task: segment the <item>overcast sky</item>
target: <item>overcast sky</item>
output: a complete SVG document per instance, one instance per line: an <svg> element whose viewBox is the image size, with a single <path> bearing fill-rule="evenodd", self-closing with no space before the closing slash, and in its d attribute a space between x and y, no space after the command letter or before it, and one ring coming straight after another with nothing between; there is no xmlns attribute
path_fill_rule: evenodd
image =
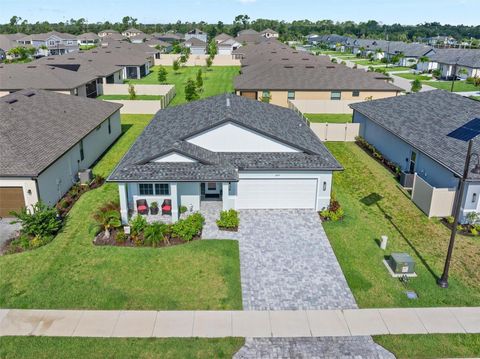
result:
<svg viewBox="0 0 480 359"><path fill-rule="evenodd" d="M358 22L372 19L388 24L394 23L409 24L438 21L443 24L451 24L480 25L480 0L312 0L182 0L74 0L0 0L0 23L6 23L15 14L30 22L43 21L56 22L85 17L90 23L107 20L113 22L120 21L123 16L132 16L142 23L164 23L180 21L205 21L211 23L222 21L230 24L237 14L248 14L252 19L264 18L291 21L292 20L308 19L314 21L322 19L331 19L335 21L351 20Z"/></svg>

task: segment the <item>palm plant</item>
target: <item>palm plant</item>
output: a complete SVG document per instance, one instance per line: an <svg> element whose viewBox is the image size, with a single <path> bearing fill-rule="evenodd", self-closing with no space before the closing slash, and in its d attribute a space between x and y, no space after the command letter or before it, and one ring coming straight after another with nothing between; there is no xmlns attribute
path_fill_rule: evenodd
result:
<svg viewBox="0 0 480 359"><path fill-rule="evenodd" d="M93 217L97 224L104 232L104 238L109 238L111 233L112 229L120 227L122 225L121 221L121 217L116 204L110 203L96 211Z"/></svg>
<svg viewBox="0 0 480 359"><path fill-rule="evenodd" d="M154 222L146 227L144 231L144 237L145 241L149 242L153 247L157 247L160 243L161 241L165 241L165 243L169 244L168 238L169 237L165 236L166 232L168 226L166 224L158 222Z"/></svg>

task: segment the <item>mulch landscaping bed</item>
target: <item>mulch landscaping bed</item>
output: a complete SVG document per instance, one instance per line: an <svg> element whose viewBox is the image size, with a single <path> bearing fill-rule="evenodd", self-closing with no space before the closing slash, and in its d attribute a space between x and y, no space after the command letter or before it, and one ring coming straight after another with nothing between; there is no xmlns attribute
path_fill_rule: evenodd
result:
<svg viewBox="0 0 480 359"><path fill-rule="evenodd" d="M469 224L463 224L465 225L461 225L462 229L457 229L457 233L463 235L463 236L474 237L479 237L479 235L472 234L471 231L471 230L475 227ZM445 225L447 228L451 230L453 226L453 224L449 223L446 218L442 218L441 221L441 223Z"/></svg>
<svg viewBox="0 0 480 359"><path fill-rule="evenodd" d="M112 230L109 238L104 238L104 231L100 232L93 241L93 244L99 246L107 246L130 247L153 247L153 246L144 244L143 235L140 235L136 241L132 240L131 236L127 235L126 240L118 240L118 233L124 233L120 230ZM159 248L168 247L185 244L197 240L201 240L201 232L200 235L193 237L191 241L185 241L179 238L171 237L168 240L168 242L162 241L156 246L153 248Z"/></svg>
<svg viewBox="0 0 480 359"><path fill-rule="evenodd" d="M71 188L57 203L55 207L58 211L60 216L63 218L65 217L79 198L85 193L89 191L97 188L101 186L105 181L104 177L99 176L95 176L95 177L90 184L74 184Z"/></svg>

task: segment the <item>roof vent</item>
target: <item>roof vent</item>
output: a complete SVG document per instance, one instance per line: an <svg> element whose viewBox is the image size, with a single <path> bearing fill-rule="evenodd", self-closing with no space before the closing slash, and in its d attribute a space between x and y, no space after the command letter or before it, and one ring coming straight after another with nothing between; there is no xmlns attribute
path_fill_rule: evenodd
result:
<svg viewBox="0 0 480 359"><path fill-rule="evenodd" d="M284 68L293 68L293 66L291 65L285 65Z"/></svg>
<svg viewBox="0 0 480 359"><path fill-rule="evenodd" d="M34 65L31 65L27 66L27 68L36 68L36 66Z"/></svg>
<svg viewBox="0 0 480 359"><path fill-rule="evenodd" d="M75 60L75 58L71 57L69 57L68 60Z"/></svg>
<svg viewBox="0 0 480 359"><path fill-rule="evenodd" d="M326 66L327 69L333 69L336 67L334 66Z"/></svg>
<svg viewBox="0 0 480 359"><path fill-rule="evenodd" d="M31 97L35 95L35 92L31 91L28 92L23 94L25 95L23 96L30 97Z"/></svg>
<svg viewBox="0 0 480 359"><path fill-rule="evenodd" d="M12 104L18 102L18 100L16 99L9 99L4 101L7 102L5 103Z"/></svg>
<svg viewBox="0 0 480 359"><path fill-rule="evenodd" d="M307 65L307 66L304 67L308 69L312 69L315 67L311 65Z"/></svg>
<svg viewBox="0 0 480 359"><path fill-rule="evenodd" d="M54 60L54 58L53 57L49 57L49 58L46 59L48 60Z"/></svg>

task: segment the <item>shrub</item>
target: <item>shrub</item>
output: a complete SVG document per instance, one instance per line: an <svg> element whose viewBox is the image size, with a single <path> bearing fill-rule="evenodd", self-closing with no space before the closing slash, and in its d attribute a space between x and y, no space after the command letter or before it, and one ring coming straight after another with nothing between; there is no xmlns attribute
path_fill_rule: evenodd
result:
<svg viewBox="0 0 480 359"><path fill-rule="evenodd" d="M478 234L478 232L476 228L474 227L473 226L470 230L470 233L475 236L479 235Z"/></svg>
<svg viewBox="0 0 480 359"><path fill-rule="evenodd" d="M148 224L147 220L141 215L137 215L130 220L131 234L134 239L138 238L138 237L145 229L148 225Z"/></svg>
<svg viewBox="0 0 480 359"><path fill-rule="evenodd" d="M321 218L325 221L330 221L335 222L340 220L343 219L344 215L344 211L341 207L339 203L335 198L333 195L332 197L328 208L320 212L320 214Z"/></svg>
<svg viewBox="0 0 480 359"><path fill-rule="evenodd" d="M191 241L195 236L199 236L203 228L204 218L200 213L195 213L184 219L181 219L172 225L171 228L172 236L180 239L186 241Z"/></svg>
<svg viewBox="0 0 480 359"><path fill-rule="evenodd" d="M181 207L180 205L179 211L181 214L186 213L188 209L187 208L187 207L182 205Z"/></svg>
<svg viewBox="0 0 480 359"><path fill-rule="evenodd" d="M57 209L48 206L39 200L33 207L32 211L30 213L25 207L19 212L10 212L17 219L11 222L14 223L20 223L22 227L21 229L21 233L32 237L46 237L55 235L60 229L62 224L58 217Z"/></svg>
<svg viewBox="0 0 480 359"><path fill-rule="evenodd" d="M454 218L453 216L449 216L444 219L446 220L448 224L453 224L454 222Z"/></svg>
<svg viewBox="0 0 480 359"><path fill-rule="evenodd" d="M146 245L150 245L154 247L157 247L160 243L160 242L164 240L168 243L168 239L165 236L166 231L168 226L166 224L158 222L154 222L146 227L144 231L144 242Z"/></svg>
<svg viewBox="0 0 480 359"><path fill-rule="evenodd" d="M137 96L136 93L135 88L133 84L129 84L128 87L129 99L131 100L135 100L136 96Z"/></svg>
<svg viewBox="0 0 480 359"><path fill-rule="evenodd" d="M127 236L123 231L118 231L120 232L117 232L115 239L117 243L122 244L126 242Z"/></svg>
<svg viewBox="0 0 480 359"><path fill-rule="evenodd" d="M217 226L221 229L237 229L239 225L239 220L238 213L235 209L231 209L227 211L221 211L219 220L216 221Z"/></svg>

